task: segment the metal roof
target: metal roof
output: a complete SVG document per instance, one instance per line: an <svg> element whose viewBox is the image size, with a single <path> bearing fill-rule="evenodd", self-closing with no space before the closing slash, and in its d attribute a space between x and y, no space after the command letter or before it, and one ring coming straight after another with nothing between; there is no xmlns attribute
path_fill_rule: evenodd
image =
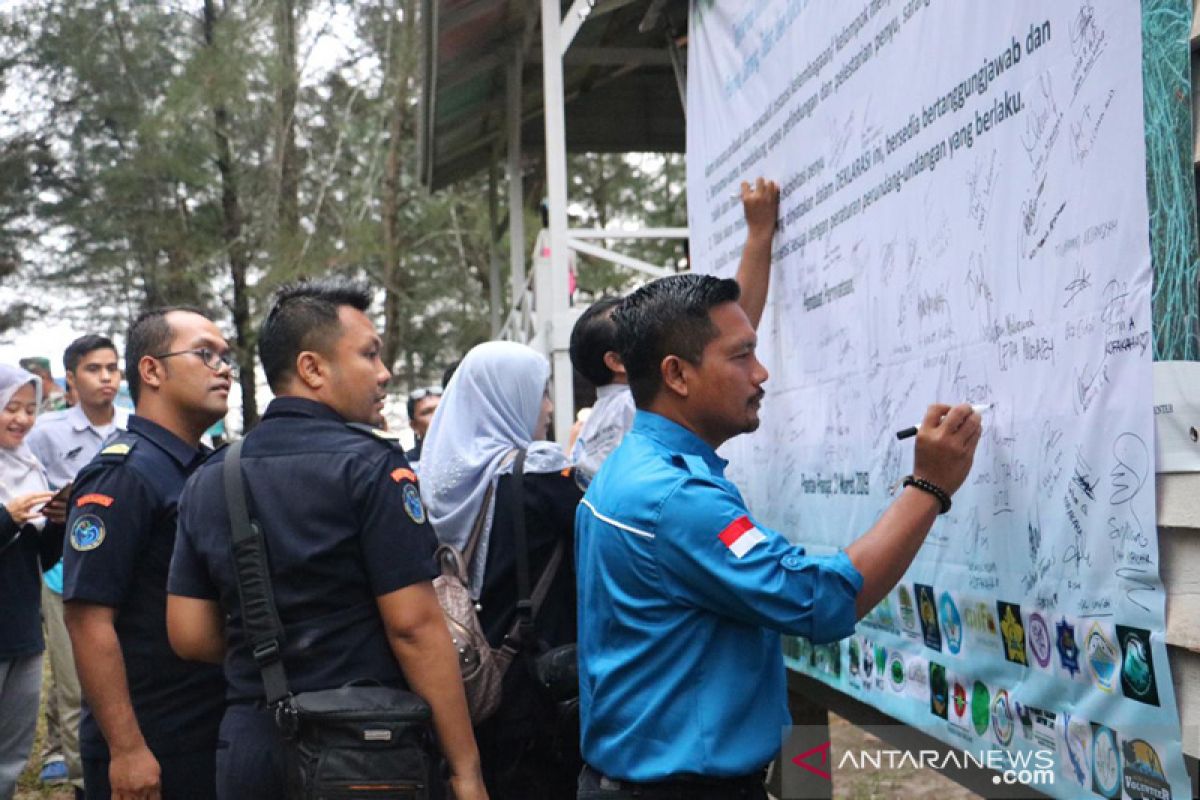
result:
<svg viewBox="0 0 1200 800"><path fill-rule="evenodd" d="M521 77L522 141L526 150L544 145L542 53L539 26L541 4L536 0L423 0L424 68L419 148L421 180L434 190L473 174L495 159L506 133L506 75L519 49L524 55ZM595 0L564 58L567 149L577 152L685 151L684 114L667 40L686 36L687 3L682 0ZM561 13L566 17L571 3L564 2Z"/></svg>

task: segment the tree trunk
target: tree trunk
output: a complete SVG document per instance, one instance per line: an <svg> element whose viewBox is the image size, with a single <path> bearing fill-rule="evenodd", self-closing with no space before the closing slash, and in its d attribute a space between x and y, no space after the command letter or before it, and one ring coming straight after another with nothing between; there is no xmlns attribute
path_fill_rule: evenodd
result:
<svg viewBox="0 0 1200 800"><path fill-rule="evenodd" d="M229 113L222 99L213 95L210 99L213 117L217 167L221 177L222 236L226 247L233 287L233 322L236 340L236 350L242 399L243 432L247 432L259 421L255 392L254 337L250 324L250 308L247 281L249 258L242 236L244 219L239 194L237 179L229 139ZM216 12L213 0L205 0L203 21L205 46L215 51Z"/></svg>
<svg viewBox="0 0 1200 800"><path fill-rule="evenodd" d="M382 212L383 216L385 312L383 338L383 359L389 370L394 370L399 357L401 342L407 338L408 318L400 293L407 282L400 254L399 184L402 167L399 153L403 119L403 98L396 98L389 117L389 142L383 182Z"/></svg>
<svg viewBox="0 0 1200 800"><path fill-rule="evenodd" d="M383 339L383 358L389 369L394 369L400 357L403 344L410 339L411 311L403 301L411 279L407 272L400 252L403 233L400 229L400 179L403 171L402 148L407 116L409 85L415 58L415 47L417 24L415 13L416 3L411 0L397 0L400 19L394 13L388 51L387 73L392 103L388 121L388 149L383 184L383 216L385 308ZM414 380L412 358L405 358L408 382Z"/></svg>
<svg viewBox="0 0 1200 800"><path fill-rule="evenodd" d="M276 0L273 28L277 52L275 158L278 177L276 267L282 269L282 274L291 277L295 275L299 266L296 262L299 244L298 186L299 171L295 131L295 120L298 82L296 60L296 26L294 0Z"/></svg>

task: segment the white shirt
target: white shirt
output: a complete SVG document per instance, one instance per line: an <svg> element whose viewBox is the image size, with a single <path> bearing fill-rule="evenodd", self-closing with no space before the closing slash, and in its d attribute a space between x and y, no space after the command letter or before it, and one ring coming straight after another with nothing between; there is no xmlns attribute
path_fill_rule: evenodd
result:
<svg viewBox="0 0 1200 800"><path fill-rule="evenodd" d="M130 413L126 408L115 406L113 421L109 425L95 426L90 421L79 405L65 410L48 413L39 416L27 439L30 448L44 467L50 488L55 490L73 481L80 469L92 460L106 440L117 430L125 430Z"/></svg>
<svg viewBox="0 0 1200 800"><path fill-rule="evenodd" d="M630 388L627 384L614 383L597 388L597 400L572 449L572 458L580 485L586 488L606 458L615 450L632 426L636 409Z"/></svg>

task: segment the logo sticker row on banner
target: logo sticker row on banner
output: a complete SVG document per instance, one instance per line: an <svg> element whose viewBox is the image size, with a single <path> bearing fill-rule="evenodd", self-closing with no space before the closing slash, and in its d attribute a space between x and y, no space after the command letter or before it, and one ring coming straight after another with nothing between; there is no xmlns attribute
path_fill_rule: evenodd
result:
<svg viewBox="0 0 1200 800"><path fill-rule="evenodd" d="M989 647L1010 663L1076 681L1089 681L1098 689L1157 707L1159 702L1148 630L1096 620L1072 620L1039 612L1023 613L1020 604L961 597L926 584L901 584L859 623L859 632L843 642L815 646L803 639L787 639L786 656L833 681L847 680L851 687L865 693L886 692L928 704L929 715L946 721L949 731L967 746L1032 747L1056 751L1061 776L1105 798L1132 797L1158 800L1171 797L1170 786L1155 747L1141 738L1124 738L1118 731L1060 709L1043 708L1021 702L1007 689L953 670L958 656ZM922 642L928 654L917 656L910 649L890 648L880 639L892 636Z"/></svg>

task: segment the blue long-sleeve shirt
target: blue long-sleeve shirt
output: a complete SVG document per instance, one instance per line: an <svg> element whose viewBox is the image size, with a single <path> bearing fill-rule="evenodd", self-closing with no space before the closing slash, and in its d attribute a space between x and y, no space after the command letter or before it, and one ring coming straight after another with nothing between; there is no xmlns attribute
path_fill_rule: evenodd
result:
<svg viewBox="0 0 1200 800"><path fill-rule="evenodd" d="M578 509L576 519L582 745L585 761L607 776L630 781L658 781L685 774L715 777L746 775L764 766L779 749L783 727L790 724L780 634L802 635L818 643L849 636L856 621L855 600L863 579L844 553L816 558L753 519L736 487L724 477L725 461L691 431L659 415L639 410L630 433L601 468Z"/></svg>

